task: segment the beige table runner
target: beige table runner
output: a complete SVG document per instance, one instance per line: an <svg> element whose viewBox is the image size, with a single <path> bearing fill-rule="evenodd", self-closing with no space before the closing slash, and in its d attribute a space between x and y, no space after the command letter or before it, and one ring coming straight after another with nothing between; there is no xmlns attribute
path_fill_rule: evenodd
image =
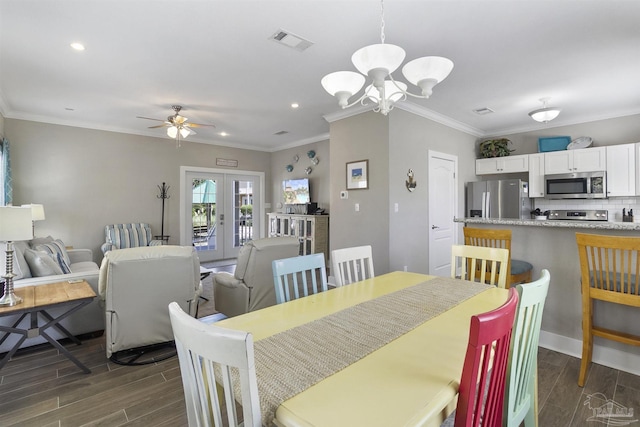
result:
<svg viewBox="0 0 640 427"><path fill-rule="evenodd" d="M433 279L357 305L255 342L254 347L257 377L263 425L271 425L278 407L283 402L362 358L432 318L489 288L487 285L441 277Z"/></svg>

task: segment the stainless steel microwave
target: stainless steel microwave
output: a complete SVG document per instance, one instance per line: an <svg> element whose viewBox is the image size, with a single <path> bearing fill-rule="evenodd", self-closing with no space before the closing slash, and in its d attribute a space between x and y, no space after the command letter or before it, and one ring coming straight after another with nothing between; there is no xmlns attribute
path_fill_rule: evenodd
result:
<svg viewBox="0 0 640 427"><path fill-rule="evenodd" d="M587 172L545 175L545 198L552 199L598 199L607 197L606 182L606 171L598 171L596 172Z"/></svg>

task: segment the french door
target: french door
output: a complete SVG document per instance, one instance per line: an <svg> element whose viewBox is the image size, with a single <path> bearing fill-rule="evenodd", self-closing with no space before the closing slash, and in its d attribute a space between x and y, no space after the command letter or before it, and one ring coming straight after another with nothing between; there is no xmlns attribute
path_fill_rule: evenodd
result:
<svg viewBox="0 0 640 427"><path fill-rule="evenodd" d="M236 258L241 247L247 242L261 236L262 202L262 196L264 189L264 173L246 172L231 173L227 170L182 167L181 172L181 245L192 245L196 248L201 262Z"/></svg>

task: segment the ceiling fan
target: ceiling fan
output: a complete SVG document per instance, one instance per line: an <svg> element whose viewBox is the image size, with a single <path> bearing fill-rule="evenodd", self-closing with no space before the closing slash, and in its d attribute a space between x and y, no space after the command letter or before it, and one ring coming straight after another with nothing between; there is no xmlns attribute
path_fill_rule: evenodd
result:
<svg viewBox="0 0 640 427"><path fill-rule="evenodd" d="M172 138L177 140L178 146L180 145L180 140L197 133L191 128L204 127L215 127L215 125L188 123L188 118L184 117L179 114L183 107L179 105L172 105L172 108L175 113L172 115L168 116L166 120L137 116L137 118L149 120L160 121L164 123L158 125L149 127L150 129L157 128L167 127L167 135Z"/></svg>

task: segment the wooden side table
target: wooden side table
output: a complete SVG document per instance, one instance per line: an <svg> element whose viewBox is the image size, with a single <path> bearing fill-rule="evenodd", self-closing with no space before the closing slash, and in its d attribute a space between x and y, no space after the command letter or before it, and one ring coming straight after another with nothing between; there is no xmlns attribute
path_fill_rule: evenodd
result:
<svg viewBox="0 0 640 427"><path fill-rule="evenodd" d="M0 325L0 331L4 332L0 339L0 345L12 334L18 334L22 336L0 362L0 369L7 363L27 338L42 336L82 370L86 373L92 372L63 346L49 335L46 330L53 327L79 345L82 343L58 322L62 320L91 302L97 295L86 281L75 282L71 281L35 286L31 286L15 289L15 293L23 299L23 303L10 307L0 307L0 317L12 315L20 315L18 319L11 327ZM46 311L52 308L59 308L68 307L66 311L54 318ZM26 325L21 327L20 324L28 315L31 321ZM38 313L45 323L38 327Z"/></svg>

